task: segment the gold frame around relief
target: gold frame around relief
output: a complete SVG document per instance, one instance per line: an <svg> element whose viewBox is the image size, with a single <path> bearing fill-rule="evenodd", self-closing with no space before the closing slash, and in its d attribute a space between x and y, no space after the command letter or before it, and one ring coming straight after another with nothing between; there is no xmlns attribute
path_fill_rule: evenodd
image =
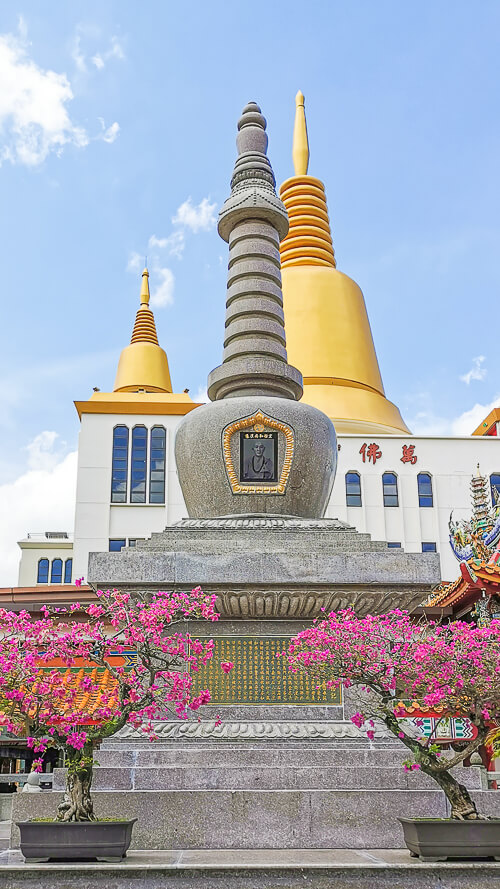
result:
<svg viewBox="0 0 500 889"><path fill-rule="evenodd" d="M290 472L294 450L294 434L292 429L284 423L275 420L265 415L259 410L252 416L237 421L231 424L223 432L223 455L229 480L234 494L284 494ZM232 459L230 443L234 433L250 427L262 425L262 429L255 429L262 432L265 426L272 428L283 433L286 440L284 461L279 481L275 484L243 485L239 482Z"/></svg>

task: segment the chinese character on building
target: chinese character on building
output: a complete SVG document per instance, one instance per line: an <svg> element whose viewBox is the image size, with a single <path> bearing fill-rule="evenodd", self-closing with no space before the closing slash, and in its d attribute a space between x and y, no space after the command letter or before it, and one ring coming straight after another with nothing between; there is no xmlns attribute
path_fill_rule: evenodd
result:
<svg viewBox="0 0 500 889"><path fill-rule="evenodd" d="M383 455L377 443L372 443L368 444L364 443L361 447L359 452L362 456L363 462L370 461L375 464L377 460Z"/></svg>
<svg viewBox="0 0 500 889"><path fill-rule="evenodd" d="M416 464L417 460L417 455L413 453L415 449L415 445L402 445L403 456L401 458L401 462L405 463L409 463L412 465Z"/></svg>

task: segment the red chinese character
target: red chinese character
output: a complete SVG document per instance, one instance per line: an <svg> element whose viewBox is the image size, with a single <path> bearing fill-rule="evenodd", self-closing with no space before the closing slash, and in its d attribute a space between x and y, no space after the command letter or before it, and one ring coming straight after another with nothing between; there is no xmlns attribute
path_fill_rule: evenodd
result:
<svg viewBox="0 0 500 889"><path fill-rule="evenodd" d="M414 454L415 445L402 445L403 455L401 458L401 462L405 463L409 463L412 465L416 464L417 460L417 455Z"/></svg>
<svg viewBox="0 0 500 889"><path fill-rule="evenodd" d="M377 460L382 456L382 452L379 448L378 444L374 443L368 444L364 443L361 447L359 452L362 456L363 462L366 462L366 460L371 461L375 464Z"/></svg>

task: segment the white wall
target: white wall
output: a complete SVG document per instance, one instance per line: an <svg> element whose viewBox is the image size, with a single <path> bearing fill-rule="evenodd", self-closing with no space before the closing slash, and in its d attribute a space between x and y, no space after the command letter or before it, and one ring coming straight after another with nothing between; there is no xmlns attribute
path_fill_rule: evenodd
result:
<svg viewBox="0 0 500 889"><path fill-rule="evenodd" d="M327 515L336 516L377 539L398 542L409 552L421 552L422 541L435 542L441 557L442 577L447 580L456 579L459 569L448 542L448 519L453 508L455 519L469 518L471 512L470 481L479 461L482 474L500 473L500 439L493 437L441 438L433 437L341 435L337 475ZM174 416L83 414L80 432L74 546L73 577L87 577L88 554L92 551L107 551L110 538L136 538L147 537L187 515L176 471L174 453L175 429L182 417ZM131 430L134 425L164 425L167 431L166 505L110 504L113 427L120 424L127 425ZM346 507L345 476L346 471L357 471L361 474L362 507ZM382 475L387 470L398 475L399 507L383 507ZM429 508L419 507L417 481L418 472L428 472L432 475L434 504ZM36 583L36 558L24 550L19 581L22 586ZM361 444L377 443L382 455L375 463L363 461L360 452ZM403 445L413 445L417 461L415 465L401 462Z"/></svg>
<svg viewBox="0 0 500 889"><path fill-rule="evenodd" d="M92 551L108 551L110 538L140 538L149 537L153 531L161 531L165 526L178 520L186 514L175 468L174 447L174 431L181 417L175 416L83 414L79 440L78 467L75 519L74 577L87 576L88 553ZM116 425L127 425L130 430L136 425L144 425L149 430L152 426L161 425L166 428L166 479L165 504L111 504L111 474L113 430Z"/></svg>
<svg viewBox="0 0 500 889"><path fill-rule="evenodd" d="M435 542L440 555L443 579L454 580L459 574L458 563L451 550L448 538L448 523L451 509L455 519L466 519L471 513L470 481L479 462L481 474L500 473L500 439L492 437L447 438L343 435L338 438L339 445L337 476L327 512L327 516L335 516L355 526L358 530L370 533L374 539L398 542L409 552L420 552L422 541ZM349 471L358 471L361 477L362 507L346 507L345 474ZM398 477L399 507L383 507L382 476L384 472L394 472ZM419 507L417 476L419 472L431 473L433 486L433 507ZM360 451L361 445L377 443L382 454L375 464L363 460ZM413 445L417 461L414 465L401 462L402 445Z"/></svg>
<svg viewBox="0 0 500 889"><path fill-rule="evenodd" d="M60 541L56 542L52 542L46 539L36 540L27 539L19 542L21 550L21 558L19 570L18 585L22 587L37 585L38 565L39 558L47 558L49 561L49 584L50 582L50 571L52 560L60 558L63 564L62 582L64 583L64 568L66 560L72 557L73 553L73 545L71 541L64 543ZM72 580L79 576L74 574L74 567L73 565Z"/></svg>

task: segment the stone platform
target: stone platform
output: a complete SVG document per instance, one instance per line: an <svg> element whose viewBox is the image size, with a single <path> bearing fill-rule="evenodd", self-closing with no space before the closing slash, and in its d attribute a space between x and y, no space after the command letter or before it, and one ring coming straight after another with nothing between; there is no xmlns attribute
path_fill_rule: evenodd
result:
<svg viewBox="0 0 500 889"><path fill-rule="evenodd" d="M308 621L326 611L337 610L353 605L360 615L387 611L394 607L414 609L440 580L439 555L431 553L406 553L400 549L390 549L385 542L373 541L371 537L336 519L305 519L287 516L250 515L203 519L186 519L119 553L91 553L89 559L88 582L96 588L116 587L129 591L168 589L187 590L199 585L207 592L217 594L218 608L222 618L267 620L272 618Z"/></svg>
<svg viewBox="0 0 500 889"><path fill-rule="evenodd" d="M212 889L294 889L299 886L314 889L497 889L500 881L500 863L486 861L427 863L410 858L408 850L395 850L303 849L284 848L272 850L256 849L251 852L239 849L142 851L132 851L124 861L116 864L80 863L57 863L25 864L17 851L0 854L0 883L3 889L105 889Z"/></svg>

